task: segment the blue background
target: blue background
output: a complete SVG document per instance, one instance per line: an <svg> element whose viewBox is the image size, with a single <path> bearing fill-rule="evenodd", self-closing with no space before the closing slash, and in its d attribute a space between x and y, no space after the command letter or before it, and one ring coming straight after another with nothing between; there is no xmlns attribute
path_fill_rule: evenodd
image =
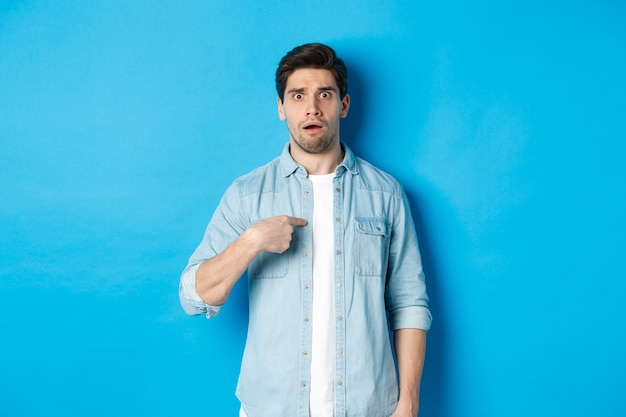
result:
<svg viewBox="0 0 626 417"><path fill-rule="evenodd" d="M293 46L314 40L331 44L350 68L352 108L342 127L342 138L360 155L396 176L405 185L416 219L434 315L423 382L421 417L626 416L626 334L625 330L626 168L626 3L617 0L529 2L303 1L11 1L0 2L0 416L132 416L235 416L239 405L233 394L246 332L246 285L239 285L218 320L185 317L177 298L178 278L224 190L233 179L276 156L287 139L286 127L277 118L273 77L278 60Z"/></svg>

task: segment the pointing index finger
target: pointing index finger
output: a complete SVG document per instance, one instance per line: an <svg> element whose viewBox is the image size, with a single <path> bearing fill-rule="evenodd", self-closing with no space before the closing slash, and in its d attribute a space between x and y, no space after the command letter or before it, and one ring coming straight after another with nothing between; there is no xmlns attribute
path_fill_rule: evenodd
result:
<svg viewBox="0 0 626 417"><path fill-rule="evenodd" d="M294 226L304 226L307 224L307 220L303 218L293 217L288 216L287 221L288 219L288 223Z"/></svg>

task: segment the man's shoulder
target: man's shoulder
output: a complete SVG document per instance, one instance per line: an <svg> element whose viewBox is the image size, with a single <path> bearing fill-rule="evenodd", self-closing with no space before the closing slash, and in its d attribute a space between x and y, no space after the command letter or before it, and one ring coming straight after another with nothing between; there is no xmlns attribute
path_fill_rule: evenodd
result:
<svg viewBox="0 0 626 417"><path fill-rule="evenodd" d="M358 169L358 178L362 187L366 188L372 191L378 191L387 192L395 194L402 194L402 187L397 179L382 169L361 158L357 157Z"/></svg>
<svg viewBox="0 0 626 417"><path fill-rule="evenodd" d="M277 180L282 179L280 160L280 155L265 164L258 167L239 177L233 182L233 186L238 189L240 196L243 196L251 193L269 191L275 187Z"/></svg>

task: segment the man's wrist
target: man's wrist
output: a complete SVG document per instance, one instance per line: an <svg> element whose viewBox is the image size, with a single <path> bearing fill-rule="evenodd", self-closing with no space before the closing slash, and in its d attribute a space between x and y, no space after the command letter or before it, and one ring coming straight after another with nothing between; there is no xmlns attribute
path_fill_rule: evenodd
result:
<svg viewBox="0 0 626 417"><path fill-rule="evenodd" d="M419 409L419 399L416 397L411 398L407 397L403 397L401 396L398 402L397 411L402 412L401 416L402 415L409 415L413 417L417 416Z"/></svg>

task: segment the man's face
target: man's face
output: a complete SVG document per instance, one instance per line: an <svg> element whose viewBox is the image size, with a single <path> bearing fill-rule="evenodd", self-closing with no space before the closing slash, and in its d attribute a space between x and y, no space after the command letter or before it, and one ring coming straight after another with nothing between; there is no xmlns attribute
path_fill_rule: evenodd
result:
<svg viewBox="0 0 626 417"><path fill-rule="evenodd" d="M318 154L329 152L339 145L339 119L346 117L349 106L349 96L345 95L343 99L340 98L339 89L333 75L330 71L322 69L298 69L291 74L287 80L283 102L278 98L278 112L281 120L286 120L291 142L307 153Z"/></svg>

